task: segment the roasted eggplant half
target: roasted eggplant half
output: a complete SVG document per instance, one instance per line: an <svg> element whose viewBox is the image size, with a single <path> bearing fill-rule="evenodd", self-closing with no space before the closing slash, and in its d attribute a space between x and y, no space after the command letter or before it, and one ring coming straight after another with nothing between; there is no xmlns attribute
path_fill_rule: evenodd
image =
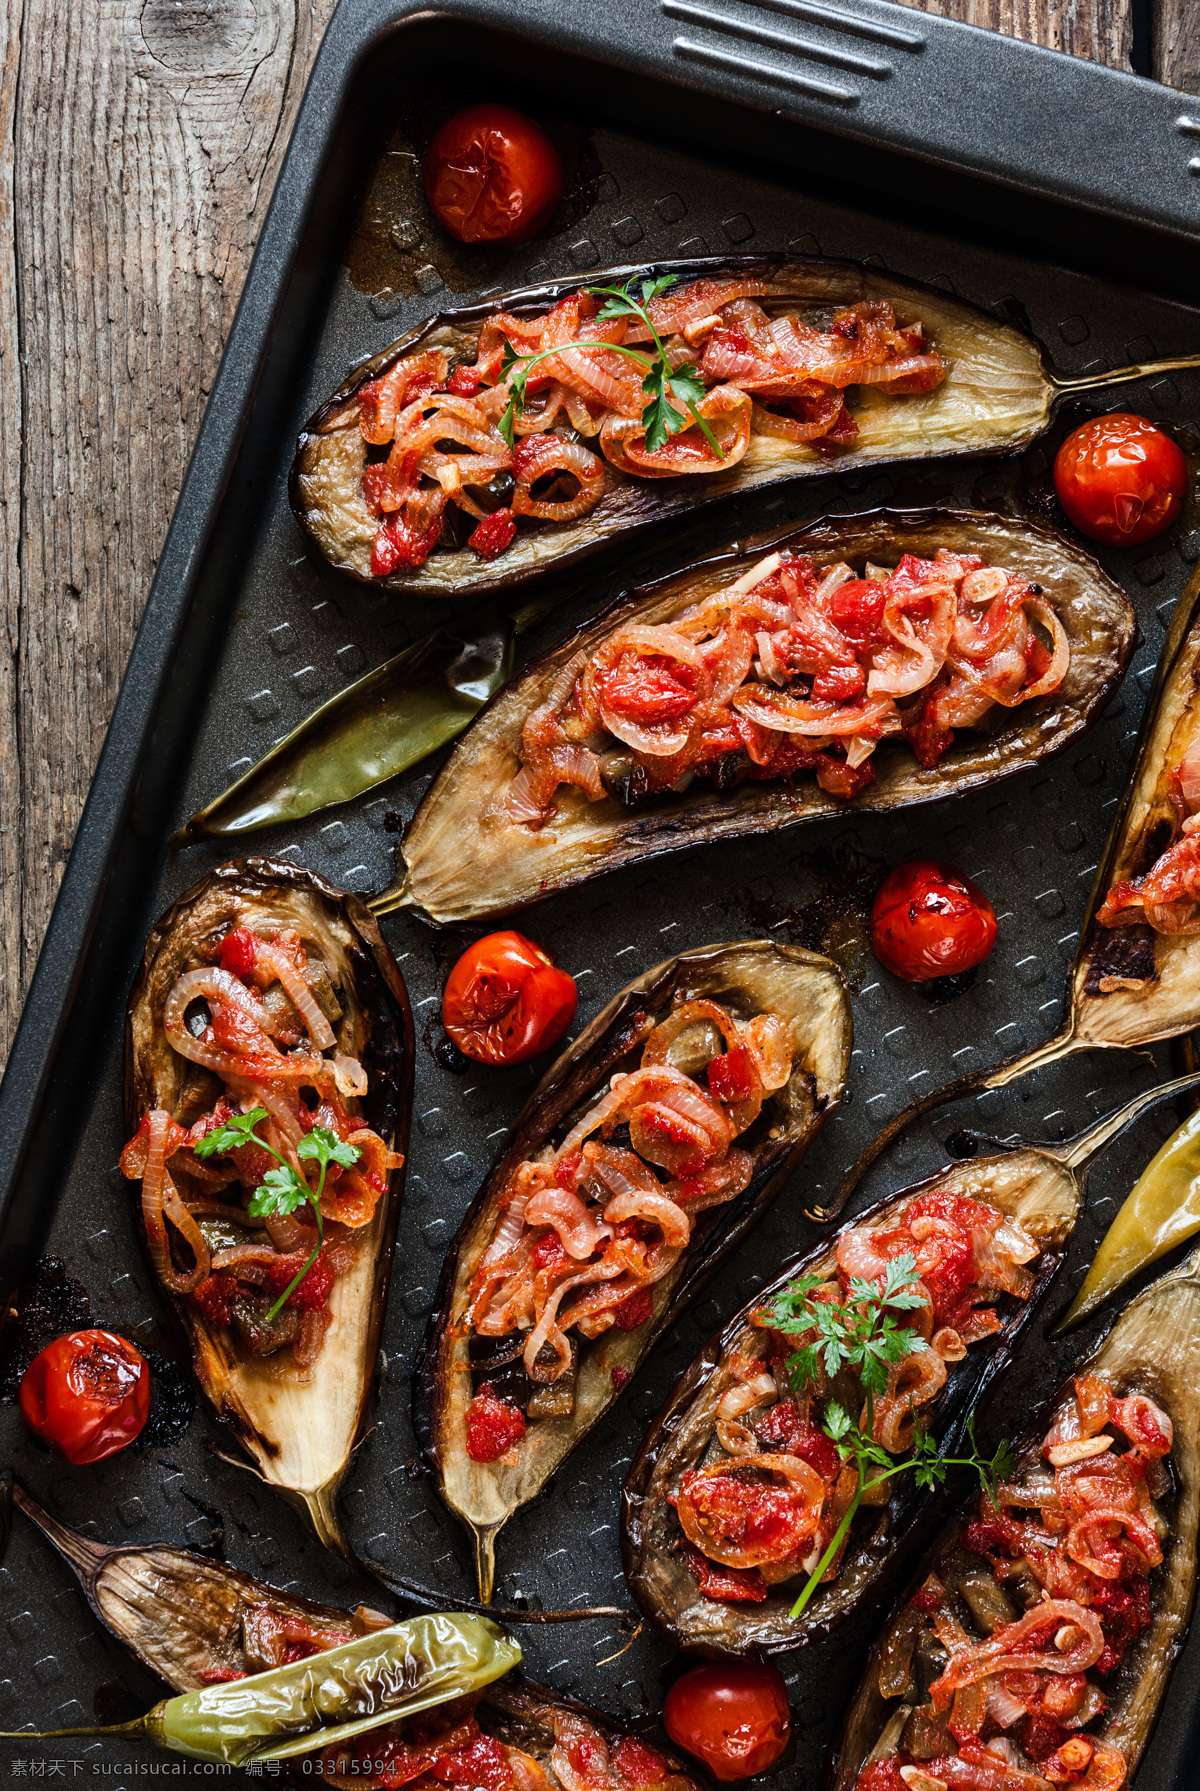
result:
<svg viewBox="0 0 1200 1791"><path fill-rule="evenodd" d="M1146 367L1074 382L1056 377L1032 337L947 294L859 264L782 255L677 262L599 271L588 282L554 281L437 314L355 370L303 428L293 466L289 491L296 516L329 563L359 579L423 598L512 589L549 567L560 569L654 525L731 495L796 479L897 461L1018 452L1046 429L1061 394L1157 370ZM643 376L662 353L676 371L687 361L704 392L688 426L651 449L645 431ZM602 338L623 348L586 350L522 369L531 382L524 408L508 421L501 415L514 392L504 344L524 360L554 346ZM587 291L668 280L643 317L592 321L600 306Z"/></svg>
<svg viewBox="0 0 1200 1791"><path fill-rule="evenodd" d="M95 1542L55 1520L19 1487L14 1501L70 1564L97 1619L150 1671L179 1693L264 1672L389 1627L395 1619L361 1605L353 1609L321 1604L273 1586L197 1551L165 1544L110 1546ZM396 1783L384 1774L406 1744L427 1746L426 1772L485 1739L494 1743L486 1758L490 1791L513 1791L529 1779L515 1776L512 1749L539 1764L551 1791L579 1791L579 1779L569 1771L572 1759L587 1758L597 1770L586 1791L633 1791L683 1791L704 1781L670 1754L637 1740L601 1713L511 1673L441 1715L374 1731L348 1746L344 1768L331 1749L322 1757L320 1776L337 1784ZM556 1772L556 1753L568 1769L564 1779ZM449 1782L469 1782L449 1769Z"/></svg>
<svg viewBox="0 0 1200 1791"><path fill-rule="evenodd" d="M454 748L419 808L403 840L404 875L371 905L377 913L412 902L438 923L512 910L589 878L670 850L790 826L846 810L853 789L855 810L886 811L979 787L1033 767L1077 737L1111 695L1129 657L1136 626L1125 594L1086 552L1054 533L1011 518L961 511L875 511L772 532L631 593L527 667L489 704ZM974 686L971 705L929 722L948 675L931 640L899 655L906 698L873 697L862 660L844 645L859 623L850 612L856 591L881 604L887 568L897 568L897 605L917 585L930 600L924 616L979 614L964 562L982 562L983 595L1009 609L1030 603L1043 622L1026 630L1029 677L1055 655L1056 690L1015 707L993 704ZM706 670L680 629L722 627L717 614L734 618L712 646L719 656L743 652L728 681L736 689L711 756L684 771L677 790L645 786L644 753L587 748L570 705L591 702L578 687L603 645L614 659L612 702L623 701L631 657L652 655L653 701L668 701L669 727L705 729ZM818 655L854 660L828 677L854 676L859 694L825 702L818 679L792 678L800 697L789 697L787 668L750 680L751 659L778 637L812 667L815 637L843 598L847 610ZM686 656L669 691L659 662L665 653ZM868 657L869 675L894 683L895 664ZM647 738L604 710L626 741ZM544 761L552 767L540 792L530 788ZM857 738L848 711L867 717ZM910 580L906 572L919 558L928 569ZM960 568L947 585L942 565Z"/></svg>
<svg viewBox="0 0 1200 1791"><path fill-rule="evenodd" d="M492 1596L495 1535L514 1512L533 1498L615 1399L682 1308L773 1200L843 1090L851 1042L850 1008L840 974L828 960L797 948L754 941L695 949L646 972L609 1003L547 1073L519 1115L509 1141L465 1217L446 1260L414 1384L414 1421L440 1492L474 1537L481 1598Z"/></svg>
<svg viewBox="0 0 1200 1791"><path fill-rule="evenodd" d="M873 1440L899 1461L911 1450L917 1426L953 1457L967 1423L1043 1301L1062 1262L1081 1208L1081 1185L1096 1156L1133 1120L1196 1078L1185 1078L1135 1100L1063 1145L1030 1146L960 1164L877 1203L782 1269L698 1354L656 1417L632 1464L622 1497L621 1546L629 1584L642 1611L676 1644L706 1653L785 1652L821 1639L892 1581L918 1537L932 1497L910 1474L892 1478L887 1503L855 1512L844 1544L798 1618L790 1612L848 1510L857 1474L840 1462L824 1431L831 1401L856 1415L864 1403L862 1382L843 1367L835 1378L797 1379L796 1342L774 1329L771 1315L803 1277L815 1277L816 1300L844 1300L852 1277L879 1284L898 1255L915 1267L927 1314L924 1348L895 1362L873 1412ZM892 1322L917 1322L902 1312Z"/></svg>
<svg viewBox="0 0 1200 1791"><path fill-rule="evenodd" d="M128 1005L125 1074L127 1143L121 1165L131 1182L134 1223L164 1298L191 1352L193 1371L217 1418L232 1431L254 1471L305 1511L325 1545L345 1553L336 1512L336 1491L368 1422L407 1147L413 1055L411 1018L401 975L373 919L357 898L290 864L259 858L224 864L181 897L154 927Z"/></svg>
<svg viewBox="0 0 1200 1791"><path fill-rule="evenodd" d="M845 1175L833 1202L810 1215L825 1220L841 1211L871 1164L919 1116L980 1089L1004 1087L1035 1068L1087 1049L1136 1049L1200 1026L1200 843L1191 829L1200 789L1193 781L1200 766L1200 572L1192 576L1176 607L1145 713L1134 770L1108 837L1092 888L1067 994L1067 1013L1061 1030L1049 1041L990 1070L981 1070L918 1099L894 1118Z"/></svg>
<svg viewBox="0 0 1200 1791"><path fill-rule="evenodd" d="M1053 1782L1116 1787L1133 1779L1153 1732L1175 1661L1183 1648L1194 1604L1200 1507L1200 1257L1194 1256L1133 1299L1096 1350L1017 1445L1014 1468L997 1488L997 1503L980 1494L941 1533L876 1644L826 1767L826 1791L895 1787L929 1791L932 1782L968 1791L1001 1783L1038 1791ZM1019 1658L1020 1670L1011 1679L1002 1666Z"/></svg>

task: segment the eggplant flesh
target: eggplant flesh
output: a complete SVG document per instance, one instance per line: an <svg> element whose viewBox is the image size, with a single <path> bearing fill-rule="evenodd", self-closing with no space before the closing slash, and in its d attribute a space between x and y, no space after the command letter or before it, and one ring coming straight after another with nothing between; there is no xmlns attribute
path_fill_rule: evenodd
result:
<svg viewBox="0 0 1200 1791"><path fill-rule="evenodd" d="M1195 1597L1200 1496L1200 1405L1195 1397L1200 1378L1200 1257L1200 1252L1150 1286L1126 1308L1095 1352L1076 1369L1108 1380L1116 1394L1143 1393L1163 1408L1173 1421L1174 1437L1169 1463L1175 1489L1158 1507L1170 1526L1162 1565L1150 1574L1152 1621L1103 1685L1110 1702L1099 1727L1084 1731L1091 1738L1124 1754L1131 1780L1150 1740L1172 1671L1185 1642ZM975 1501L968 1511L949 1522L920 1566L902 1604L876 1644L826 1765L825 1791L852 1791L861 1768L873 1755L889 1752L910 1707L883 1698L879 1689L879 1669L887 1643L904 1616L907 1599L931 1572L940 1574L955 1551ZM1058 1413L1073 1400L1073 1382L1069 1380L1017 1446L1017 1480L1040 1465L1041 1442Z"/></svg>
<svg viewBox="0 0 1200 1791"><path fill-rule="evenodd" d="M854 263L787 256L718 258L621 267L514 291L489 301L438 313L356 370L303 427L289 481L292 510L330 564L360 580L425 599L514 589L552 566L557 571L654 525L747 490L829 474L831 461L812 446L754 434L745 457L727 473L639 480L606 465L607 490L591 513L573 523L534 525L495 562L486 562L466 546L437 548L422 567L374 580L369 569L378 519L364 501L361 482L367 451L359 426L358 391L405 356L441 347L458 363L473 363L483 320L501 310L524 317L540 314L585 285L618 284L631 277L672 273L682 280L759 275L789 288L790 296L762 301L771 314L792 313L823 328L834 308L859 301L888 301L903 321L919 319L949 369L944 382L927 394L892 399L862 386L855 411L858 439L832 462L840 473L899 461L1020 452L1049 425L1058 389L1033 338L946 293Z"/></svg>
<svg viewBox="0 0 1200 1791"><path fill-rule="evenodd" d="M369 1079L361 1114L393 1150L407 1150L413 1061L412 1022L403 980L373 918L357 898L286 862L254 857L224 864L179 898L153 929L129 1002L126 1033L125 1116L130 1137L152 1107L164 1107L189 1126L216 1096L209 1087L197 1096L196 1067L173 1051L162 1025L164 1003L179 974L204 962L203 949L235 926L297 929L311 954L325 963L341 1016L335 1023L337 1049L359 1059ZM194 1375L218 1419L231 1430L257 1474L306 1512L325 1546L346 1554L336 1511L336 1492L369 1419L403 1174L395 1170L368 1226L357 1234L357 1260L335 1283L329 1299L333 1320L309 1380L303 1383L240 1351L226 1327L208 1327L194 1302L159 1288L190 1351ZM134 1224L144 1245L139 1188L131 1183Z"/></svg>
<svg viewBox="0 0 1200 1791"><path fill-rule="evenodd" d="M302 1624L313 1630L356 1636L388 1627L395 1619L361 1605L352 1610L310 1600L271 1585L197 1551L166 1544L113 1546L100 1544L58 1522L18 1486L13 1500L73 1568L96 1618L147 1668L176 1692L189 1692L213 1683L217 1675L261 1672L262 1663L246 1655L246 1638L258 1615ZM538 1759L555 1787L560 1785L551 1757L556 1739L556 1719L583 1718L611 1744L629 1732L602 1713L512 1673L487 1687L473 1710L483 1732ZM668 1763L697 1787L703 1783L668 1753Z"/></svg>
<svg viewBox="0 0 1200 1791"><path fill-rule="evenodd" d="M969 1347L964 1361L949 1365L945 1389L928 1409L940 1451L951 1454L975 1406L1009 1360L1016 1341L1033 1318L1060 1267L1080 1209L1079 1185L1062 1159L1032 1148L956 1165L873 1206L811 1250L789 1262L698 1354L656 1417L633 1462L622 1495L621 1548L628 1581L641 1610L676 1645L707 1654L786 1652L823 1638L891 1581L918 1535L931 1498L908 1476L897 1476L887 1506L859 1510L837 1579L820 1588L797 1620L789 1616L804 1576L772 1589L763 1603L728 1604L704 1597L683 1558L684 1535L670 1500L685 1472L704 1463L715 1444L716 1407L733 1382L734 1357L765 1359L766 1335L749 1318L800 1275L835 1276L837 1243L847 1229L886 1227L917 1196L937 1189L991 1204L1017 1220L1043 1247L1031 1266L1035 1279L1027 1301L1006 1296L996 1301L1004 1329Z"/></svg>
<svg viewBox="0 0 1200 1791"><path fill-rule="evenodd" d="M1174 772L1200 735L1200 575L1194 574L1177 608L1145 720L1136 764L1095 882L1092 914L1115 885L1140 878L1179 837L1182 815ZM1162 934L1141 922L1108 928L1093 919L1073 975L1072 1036L1081 1045L1130 1047L1175 1035L1200 1024L1200 933Z"/></svg>
<svg viewBox="0 0 1200 1791"><path fill-rule="evenodd" d="M1135 637L1134 615L1122 590L1091 556L1056 533L1013 518L957 510L877 511L776 530L630 593L531 664L495 697L460 739L420 805L403 841L404 877L371 905L377 913L414 902L435 922L451 923L513 910L596 876L665 852L790 826L846 811L881 812L968 791L1030 769L1077 738L1099 711L1123 674ZM593 803L576 789L559 788L556 817L539 830L509 820L503 804L520 766L521 729L572 660L583 659L623 624L660 624L728 584L771 551L813 555L818 564L895 564L904 553L932 558L943 547L1021 574L1044 588L1069 637L1072 661L1060 690L1014 711L994 710L977 729L962 730L937 766L923 770L905 742L882 741L874 756L875 778L850 804L821 790L811 772L791 781L748 782L724 791L699 779L681 794L664 795L631 812L612 796Z"/></svg>
<svg viewBox="0 0 1200 1791"><path fill-rule="evenodd" d="M474 1536L481 1598L491 1597L495 1535L514 1512L533 1498L619 1395L613 1374L624 1386L686 1303L771 1203L842 1093L848 1066L853 1024L841 975L830 961L796 947L752 941L698 949L672 959L643 975L610 1002L547 1073L516 1120L510 1141L467 1213L447 1257L414 1381L414 1424L443 1498ZM688 1246L670 1273L653 1286L653 1319L634 1331L609 1330L590 1341L580 1339L571 1414L531 1421L516 1465L471 1462L465 1448L465 1413L474 1390L469 1340L464 1323L473 1276L496 1228L501 1203L515 1168L557 1144L605 1090L612 1075L636 1066L648 1031L679 1002L711 998L743 1021L759 1013L775 1013L790 1027L794 1065L789 1081L765 1102L761 1115L737 1143L754 1155L754 1174L743 1195L699 1215Z"/></svg>

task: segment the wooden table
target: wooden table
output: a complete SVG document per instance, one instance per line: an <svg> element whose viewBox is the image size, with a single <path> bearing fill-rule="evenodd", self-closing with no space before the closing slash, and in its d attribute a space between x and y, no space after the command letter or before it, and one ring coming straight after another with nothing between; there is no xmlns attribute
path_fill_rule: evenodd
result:
<svg viewBox="0 0 1200 1791"><path fill-rule="evenodd" d="M11 1040L174 503L308 73L335 0L0 0L6 27L0 114L0 498L4 515L0 584L8 650L0 659L0 1058ZM925 0L925 8L1120 67L1129 67L1134 45L1133 0ZM1186 91L1200 93L1200 39L1184 30L1187 0L1153 0L1148 72Z"/></svg>

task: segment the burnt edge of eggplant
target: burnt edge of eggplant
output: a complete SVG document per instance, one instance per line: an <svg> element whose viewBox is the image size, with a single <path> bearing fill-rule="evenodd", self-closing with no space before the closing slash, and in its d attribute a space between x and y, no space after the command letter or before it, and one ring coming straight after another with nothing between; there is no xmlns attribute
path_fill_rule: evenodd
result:
<svg viewBox="0 0 1200 1791"><path fill-rule="evenodd" d="M1002 783L1061 753L1091 726L1120 684L1139 638L1137 618L1124 589L1088 551L1057 529L999 513L933 506L905 510L884 507L842 516L823 516L803 524L785 523L734 542L727 548L622 593L583 624L527 661L475 716L417 808L404 837L410 840L450 768L495 710L518 686L546 684L569 658L571 646L583 632L611 632L673 586L728 568L731 573L774 551L821 554L845 549L848 535L859 543L846 550L858 557L905 547L905 535L936 531L1000 529L1068 555L1116 605L1122 620L1110 632L1102 672L1047 743L1036 742L1036 723L1057 703L1065 709L1059 692L1031 701L994 728L967 729L933 769L904 771L922 786L908 794L893 793L889 774L899 754L912 754L906 742L883 741L878 751L882 773L862 794L847 802L819 793L806 813L778 812L781 787L792 793L794 784L757 783L751 800L743 783L725 793L706 783L687 791L688 806L670 814L667 807L681 798L666 793L615 818L614 845L637 846L643 855L657 855L704 839L708 813L736 800L735 826L712 837L739 838L767 826L792 826L829 816L887 812ZM480 914L510 914L624 864L624 856L611 866L601 857L568 870L534 895L476 911ZM981 738L1020 740L1022 733L1034 735L1035 743L1014 762L992 770L963 768L962 757L978 751ZM398 853L408 868L403 842Z"/></svg>
<svg viewBox="0 0 1200 1791"><path fill-rule="evenodd" d="M404 356L418 349L423 339L442 328L472 329L499 311L525 316L552 307L557 301L594 283L620 284L629 279L673 273L682 279L768 273L788 266L863 274L877 271L896 284L944 305L948 295L943 288L884 270L872 270L852 258L816 257L780 253L771 255L719 256L628 264L595 270L590 276L563 277L435 313L347 375L336 391L302 424L288 475L288 501L309 551L322 563L328 563L306 526L299 486L302 456L332 416L367 383L383 374ZM673 481L671 498L651 496L652 514L639 521L623 524L607 535L556 556L550 565L511 572L471 584L472 596L502 595L540 577L571 568L611 547L616 539L631 541L693 508L704 489L704 477L698 475ZM933 451L920 455L920 464L1016 457L1047 432L1058 400L1050 399L1046 423L1007 447ZM1049 383L1055 375L1053 358L1040 338L1008 317L1000 319L954 294L954 303L975 314L992 329L1003 328L1029 342ZM430 599L452 598L459 594L455 585L417 584L401 576L365 579L348 567L339 568L344 575L373 588ZM737 489L703 501L706 508L737 500ZM784 473L777 479L762 482L761 490L775 489L798 475ZM913 457L897 455L895 461L883 457L870 464L881 469ZM824 473L837 474L836 456Z"/></svg>
<svg viewBox="0 0 1200 1791"><path fill-rule="evenodd" d="M846 1704L824 1762L819 1791L835 1791L841 1776L842 1755L848 1743L859 1700L871 1674L877 1670L882 1648L902 1607L957 1542L968 1522L978 1496L977 1487L954 1501L954 1507L943 1519L902 1591L893 1599L854 1690ZM1048 1423L1073 1387L1074 1378L1101 1359L1127 1314L1171 1284L1195 1280L1195 1254L1144 1287L1116 1315L1110 1327L1076 1363L1012 1445L1021 1473L1029 1459L1037 1459ZM1162 1690L1131 1761L1126 1785L1133 1785L1161 1717L1173 1670L1185 1647L1195 1608L1197 1577L1194 1573L1187 1601L1177 1614L1179 1620L1171 1643ZM1136 1362L1112 1376L1115 1386L1125 1392L1145 1390L1145 1375L1139 1375ZM1142 1661L1153 1636L1155 1609L1152 1603L1152 1628L1136 1639L1128 1655ZM1171 1500L1177 1509L1181 1491L1179 1478L1168 1455L1167 1462L1172 1485ZM1159 1579L1159 1593L1170 1557L1165 1553L1163 1563L1151 1573ZM1162 1399L1161 1389L1156 1386L1151 1396Z"/></svg>
<svg viewBox="0 0 1200 1791"><path fill-rule="evenodd" d="M1142 717L1133 764L1092 885L1081 940L1069 986L1073 999L1069 1028L1073 1033L1088 1002L1103 1002L1109 995L1123 993L1151 997L1160 981L1159 940L1163 949L1185 942L1189 935L1160 935L1143 922L1110 928L1098 923L1094 914L1118 879L1113 872L1123 856L1130 879L1144 875L1173 840L1168 836L1157 842L1150 837L1162 824L1163 816L1152 811L1138 830L1131 829L1131 814L1142 787L1152 774L1151 749L1162 705L1195 631L1200 627L1200 569L1191 575L1174 611ZM1123 987L1106 990L1100 987L1101 978L1123 978ZM1166 765L1160 764L1155 774L1160 778Z"/></svg>
<svg viewBox="0 0 1200 1791"><path fill-rule="evenodd" d="M131 1015L141 999L159 948L184 921L195 903L214 886L235 896L241 888L261 899L282 886L316 898L337 913L361 943L348 951L354 972L356 1002L370 1024L369 1049L362 1055L369 1088L360 1105L370 1125L407 1157L415 1050L412 1016L404 981L374 917L356 895L339 889L318 874L283 860L259 856L224 862L180 895L152 927L126 1006L123 1088L127 1136L133 1136L142 1118L131 1032ZM376 1359L384 1317L405 1172L403 1166L389 1175L386 1215L374 1266L369 1361ZM182 1300L160 1284L146 1248L137 1184L129 1183L134 1231L150 1269L152 1283L191 1364L194 1349L182 1312ZM360 1409L351 1455L369 1431L378 1391L378 1374L373 1368ZM252 1431L228 1408L219 1414L221 1422L242 1442L257 1441L268 1457L275 1452L270 1439Z"/></svg>
<svg viewBox="0 0 1200 1791"><path fill-rule="evenodd" d="M619 1526L622 1563L630 1590L640 1610L670 1643L716 1659L729 1652L681 1634L659 1605L644 1595L638 1573L643 1545L643 1515L647 1488L661 1454L689 1405L709 1380L753 1311L826 1256L842 1234L940 1186L955 1166L870 1205L789 1262L706 1342L651 1422L622 1488ZM901 1479L890 1503L852 1528L857 1553L877 1553L881 1564L852 1601L835 1610L825 1610L819 1592L795 1625L795 1636L753 1644L756 1654L784 1654L827 1638L867 1600L886 1592L940 1509L942 1495ZM1067 1255L1075 1225L1060 1247L1046 1246L1027 1301L1013 1307L1002 1330L970 1348L954 1385L954 1399L940 1399L933 1428L940 1458L950 1454L961 1442L968 1419L984 1405L994 1381L1007 1368L1020 1338L1036 1316Z"/></svg>
<svg viewBox="0 0 1200 1791"><path fill-rule="evenodd" d="M644 1020L653 1012L667 1012L683 966L699 953L683 953L664 964L654 982L625 989L614 999L612 1016L575 1062L565 1080L556 1087L557 1066L552 1066L513 1123L508 1146L494 1162L447 1249L426 1330L414 1356L412 1422L426 1471L438 1478L440 1469L435 1437L435 1415L440 1399L439 1347L454 1290L458 1260L494 1190L506 1178L510 1168L536 1151L579 1104L595 1093L622 1057L645 1039ZM802 1138L764 1144L751 1184L726 1208L713 1208L714 1223L687 1253L688 1263L660 1317L648 1327L630 1381L662 1335L769 1206L807 1150L836 1101L814 1092L814 1111ZM604 1417L629 1384L628 1380L578 1433L568 1454Z"/></svg>

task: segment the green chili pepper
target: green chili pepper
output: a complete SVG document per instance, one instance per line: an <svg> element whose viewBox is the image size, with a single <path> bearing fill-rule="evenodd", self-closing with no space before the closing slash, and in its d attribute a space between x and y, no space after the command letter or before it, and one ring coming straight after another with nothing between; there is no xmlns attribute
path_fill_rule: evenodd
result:
<svg viewBox="0 0 1200 1791"><path fill-rule="evenodd" d="M302 819L322 809L345 803L404 771L457 736L511 675L516 637L535 625L560 598L557 594L495 616L467 616L456 625L438 628L326 702L281 740L261 761L186 823L170 842L177 848L205 837L225 837Z"/></svg>
<svg viewBox="0 0 1200 1791"><path fill-rule="evenodd" d="M1142 1173L1102 1241L1081 1288L1057 1331L1061 1332L1081 1321L1130 1278L1200 1230L1200 1112L1191 1115L1171 1136Z"/></svg>
<svg viewBox="0 0 1200 1791"><path fill-rule="evenodd" d="M197 1759L241 1765L252 1759L283 1759L334 1743L478 1690L521 1663L521 1648L491 1620L463 1614L438 1614L417 1617L304 1660L244 1679L206 1687L162 1701L140 1719L122 1725L51 1732L55 1736L110 1735L148 1739L162 1747ZM48 1738L21 1731L23 1739Z"/></svg>

